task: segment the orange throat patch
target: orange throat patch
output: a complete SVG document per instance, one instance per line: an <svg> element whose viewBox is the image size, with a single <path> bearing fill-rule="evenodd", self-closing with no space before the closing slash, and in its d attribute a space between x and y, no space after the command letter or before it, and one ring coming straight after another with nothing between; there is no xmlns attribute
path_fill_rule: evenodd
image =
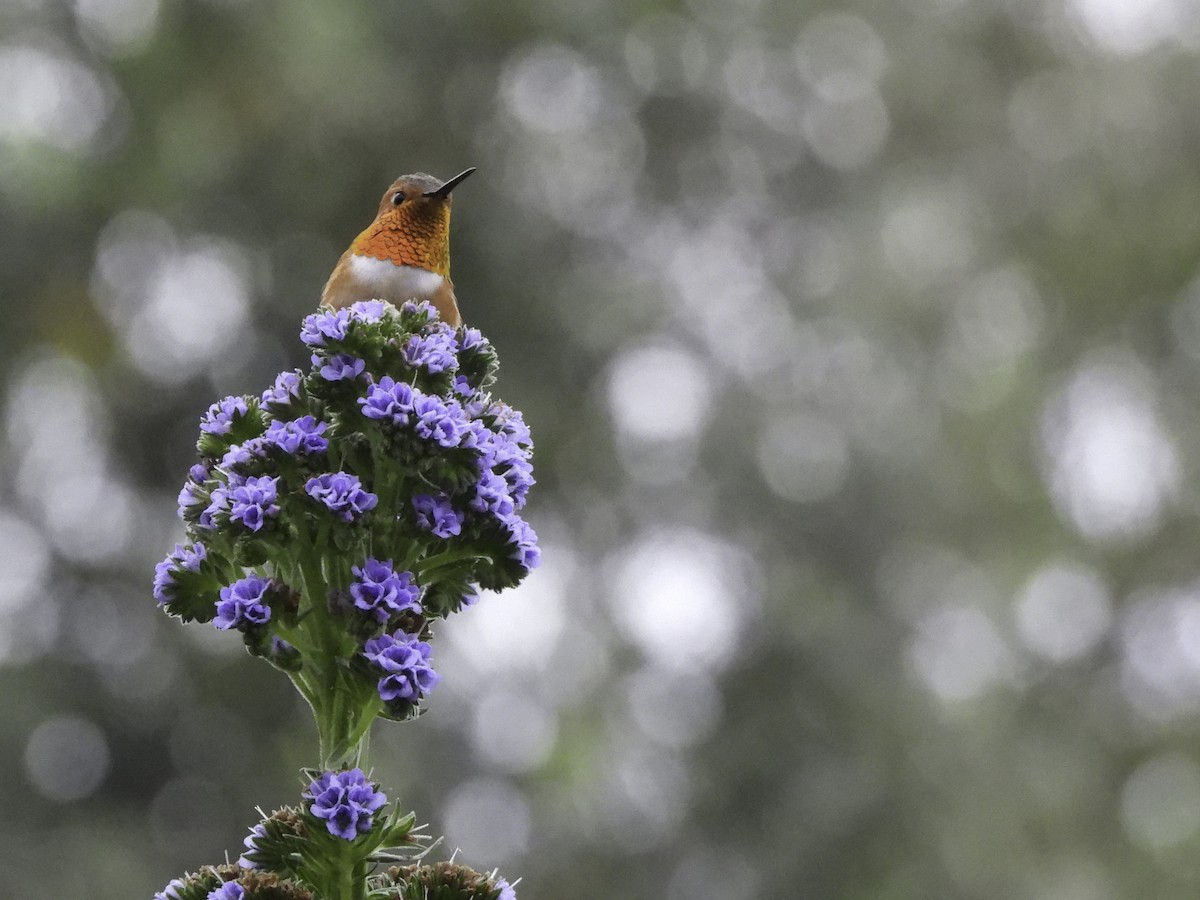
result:
<svg viewBox="0 0 1200 900"><path fill-rule="evenodd" d="M356 238L351 247L352 254L390 261L397 265L412 266L449 277L449 208L442 205L433 215L415 216L401 208L380 216Z"/></svg>

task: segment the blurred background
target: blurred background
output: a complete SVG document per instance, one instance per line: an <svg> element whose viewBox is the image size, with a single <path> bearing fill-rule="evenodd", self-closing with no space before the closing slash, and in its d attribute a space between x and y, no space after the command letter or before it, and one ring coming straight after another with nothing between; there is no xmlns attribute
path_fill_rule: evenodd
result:
<svg viewBox="0 0 1200 900"><path fill-rule="evenodd" d="M492 596L441 628L434 659L445 678L420 722L375 731L376 776L469 863L522 877L521 900L821 898L1186 898L1200 891L1200 342L1200 10L1186 0L721 0L375 4L310 0L0 0L0 796L0 896L146 897L179 873L238 852L255 810L295 801L316 737L287 680L244 654L237 640L163 617L150 596L153 568L182 533L174 508L204 408L225 393L260 393L278 371L306 361L297 333L335 261L399 173L480 171L455 193L454 275L464 316L494 340L503 362L498 394L525 413L539 448L529 518L543 537L544 565L518 591Z"/></svg>

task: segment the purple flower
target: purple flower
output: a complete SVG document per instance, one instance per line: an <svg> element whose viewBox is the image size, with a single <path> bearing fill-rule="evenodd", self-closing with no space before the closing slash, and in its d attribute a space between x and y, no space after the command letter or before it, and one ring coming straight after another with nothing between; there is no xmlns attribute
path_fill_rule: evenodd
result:
<svg viewBox="0 0 1200 900"><path fill-rule="evenodd" d="M219 467L227 472L234 471L239 467L247 464L253 460L262 458L265 454L266 444L262 436L247 440L243 443L231 445L225 453L219 463Z"/></svg>
<svg viewBox="0 0 1200 900"><path fill-rule="evenodd" d="M419 527L441 538L448 538L460 534L464 518L453 507L449 498L443 495L434 496L426 494L413 496L412 502L416 515L416 521Z"/></svg>
<svg viewBox="0 0 1200 900"><path fill-rule="evenodd" d="M440 677L431 666L431 648L429 644L420 640L418 636L399 631L391 635L385 634L367 641L363 649L363 656L384 674L376 686L380 696L386 703L397 700L419 702L440 681Z"/></svg>
<svg viewBox="0 0 1200 900"><path fill-rule="evenodd" d="M248 477L244 481L235 484L232 480L228 493L230 521L238 522L251 531L256 532L262 528L267 518L273 518L279 514L280 508L276 502L278 490L278 478L268 476Z"/></svg>
<svg viewBox="0 0 1200 900"><path fill-rule="evenodd" d="M190 507L195 506L202 502L196 493L212 475L204 464L196 463L189 470L188 479L183 486L177 498L179 517L184 518Z"/></svg>
<svg viewBox="0 0 1200 900"><path fill-rule="evenodd" d="M339 772L327 772L311 783L304 793L305 798L311 801L309 810L313 816L325 820L328 831L335 836L347 840L353 840L357 835L369 832L372 826L372 815L387 803L387 796L367 779L361 769L355 769Z"/></svg>
<svg viewBox="0 0 1200 900"><path fill-rule="evenodd" d="M467 590L463 593L460 603L461 607L465 608L473 606L477 604L480 598L478 585L467 585Z"/></svg>
<svg viewBox="0 0 1200 900"><path fill-rule="evenodd" d="M220 630L241 629L263 625L271 619L271 609L269 605L269 596L274 590L274 584L268 579L253 574L221 589L220 598L216 605L217 615L213 621L215 626Z"/></svg>
<svg viewBox="0 0 1200 900"><path fill-rule="evenodd" d="M354 475L343 472L325 474L309 479L305 486L306 492L314 499L319 501L345 521L352 522L377 505L378 499L376 495L362 489L360 480Z"/></svg>
<svg viewBox="0 0 1200 900"><path fill-rule="evenodd" d="M489 413L495 417L495 426L503 433L509 436L518 444L528 447L532 444L531 433L524 421L522 413L514 409L501 401L497 401L489 408Z"/></svg>
<svg viewBox="0 0 1200 900"><path fill-rule="evenodd" d="M346 336L350 320L350 311L343 308L336 310L322 310L306 317L303 322L300 337L305 344L311 347L324 347L329 340L342 341Z"/></svg>
<svg viewBox="0 0 1200 900"><path fill-rule="evenodd" d="M187 887L187 883L183 878L174 879L160 891L154 894L153 900L180 900L181 895L180 891Z"/></svg>
<svg viewBox="0 0 1200 900"><path fill-rule="evenodd" d="M469 327L464 330L458 342L460 350L469 350L486 347L488 343L479 329Z"/></svg>
<svg viewBox="0 0 1200 900"><path fill-rule="evenodd" d="M527 572L539 566L541 556L536 533L532 527L520 517L515 515L504 523L509 536L509 542L511 550L510 557L518 562Z"/></svg>
<svg viewBox="0 0 1200 900"><path fill-rule="evenodd" d="M518 509L522 508L525 504L527 494L530 488L535 482L532 473L532 465L524 455L511 459L507 468L502 474L508 484L510 493Z"/></svg>
<svg viewBox="0 0 1200 900"><path fill-rule="evenodd" d="M472 397L474 393L474 389L466 377L461 375L455 377L453 384L453 390L459 396L465 399Z"/></svg>
<svg viewBox="0 0 1200 900"><path fill-rule="evenodd" d="M509 487L509 492L518 510L523 506L529 489L536 482L532 474L531 449L520 444L518 440L504 431L489 430L478 435L472 435L471 439L479 456L478 464L481 470L490 469L504 477Z"/></svg>
<svg viewBox="0 0 1200 900"><path fill-rule="evenodd" d="M377 383L370 386L366 397L357 399L364 416L378 420L390 421L397 425L407 424L412 411L415 397L414 391L407 383L394 381L391 377L385 376Z"/></svg>
<svg viewBox="0 0 1200 900"><path fill-rule="evenodd" d="M269 408L273 406L283 406L301 399L300 388L302 374L299 370L283 371L276 377L273 387L263 393L261 399L262 405Z"/></svg>
<svg viewBox="0 0 1200 900"><path fill-rule="evenodd" d="M322 436L328 427L327 423L316 420L311 414L293 421L285 422L273 421L263 437L264 442L276 446L289 455L324 453L328 447L328 439Z"/></svg>
<svg viewBox="0 0 1200 900"><path fill-rule="evenodd" d="M514 889L507 880L502 878L496 881L495 886L501 891L496 900L517 900L517 896Z"/></svg>
<svg viewBox="0 0 1200 900"><path fill-rule="evenodd" d="M175 574L182 571L198 573L202 562L207 558L207 552L202 542L185 546L176 544L173 552L156 565L153 591L153 595L160 606L167 604L176 585Z"/></svg>
<svg viewBox="0 0 1200 900"><path fill-rule="evenodd" d="M515 512L515 504L509 493L509 484L504 478L487 469L475 486L474 495L468 504L471 509L481 513L490 513L496 517L502 519L509 517Z"/></svg>
<svg viewBox="0 0 1200 900"><path fill-rule="evenodd" d="M228 881L212 891L207 896L207 900L243 900L245 893L244 889L237 881Z"/></svg>
<svg viewBox="0 0 1200 900"><path fill-rule="evenodd" d="M347 354L339 354L328 359L325 365L320 368L320 375L327 381L333 382L345 380L352 380L358 377L365 369L365 361ZM311 358L314 366L321 362L321 357L315 354Z"/></svg>
<svg viewBox="0 0 1200 900"><path fill-rule="evenodd" d="M351 318L362 323L367 324L378 322L384 318L390 305L384 301L378 300L365 300L356 302L349 307Z"/></svg>
<svg viewBox="0 0 1200 900"><path fill-rule="evenodd" d="M222 484L215 487L211 491L209 504L199 517L198 523L201 528L212 531L216 526L215 517L220 513L228 511L229 506L228 487Z"/></svg>
<svg viewBox="0 0 1200 900"><path fill-rule="evenodd" d="M474 449L480 454L481 460L490 459L491 446L495 436L482 421L473 418L467 423L467 427L460 439L459 447ZM481 463L481 468L490 468L490 461L486 465Z"/></svg>
<svg viewBox="0 0 1200 900"><path fill-rule="evenodd" d="M458 446L468 428L467 422L460 405L455 401L444 402L439 396L433 394L425 395L417 393L413 406L413 413L416 419L414 429L421 438L434 441L441 446L448 448Z"/></svg>
<svg viewBox="0 0 1200 900"><path fill-rule="evenodd" d="M384 561L368 558L361 567L353 566L352 571L356 579L349 588L355 606L371 613L378 622L385 623L392 615L409 610L420 614L419 589L414 582L412 574L407 571L395 572L391 560Z"/></svg>
<svg viewBox="0 0 1200 900"><path fill-rule="evenodd" d="M201 432L215 435L226 434L231 430L235 419L244 416L248 413L248 406L244 397L228 396L217 403L213 404L202 419L200 427Z"/></svg>
<svg viewBox="0 0 1200 900"><path fill-rule="evenodd" d="M409 364L435 374L445 371L453 371L457 369L458 363L455 353L456 346L453 333L447 326L433 327L426 335L413 334L403 348L403 355Z"/></svg>
<svg viewBox="0 0 1200 900"><path fill-rule="evenodd" d="M237 861L238 866L248 869L253 869L258 867L252 856L260 852L256 840L267 838L265 823L260 822L251 829L250 833L243 841L245 851Z"/></svg>
<svg viewBox="0 0 1200 900"><path fill-rule="evenodd" d="M401 311L406 314L417 315L423 316L426 321L432 321L438 318L438 314L435 308L427 301L422 301L418 302L410 300L405 302L401 307Z"/></svg>

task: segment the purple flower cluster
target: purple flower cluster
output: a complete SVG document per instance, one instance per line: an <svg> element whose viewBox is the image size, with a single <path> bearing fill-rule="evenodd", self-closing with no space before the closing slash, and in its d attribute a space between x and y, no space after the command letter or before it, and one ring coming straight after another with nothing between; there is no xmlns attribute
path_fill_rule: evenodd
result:
<svg viewBox="0 0 1200 900"><path fill-rule="evenodd" d="M315 354L311 358L314 366L320 366L319 373L324 380L332 382L355 379L364 371L366 364L364 360L345 354L339 354L327 359L323 366L321 357Z"/></svg>
<svg viewBox="0 0 1200 900"><path fill-rule="evenodd" d="M278 516L280 508L277 502L279 477L261 476L241 479L231 476L229 489L227 494L230 521L239 523L252 532L258 532L264 525L267 519ZM214 491L214 501L218 492Z"/></svg>
<svg viewBox="0 0 1200 900"><path fill-rule="evenodd" d="M275 589L272 581L252 574L220 590L220 599L216 605L217 614L213 624L220 630L238 629L242 630L266 624L271 619L270 595Z"/></svg>
<svg viewBox="0 0 1200 900"><path fill-rule="evenodd" d="M415 397L413 405L414 429L418 436L446 448L458 447L469 428L468 421L460 404L456 400L445 401L436 394L423 394L414 391Z"/></svg>
<svg viewBox="0 0 1200 900"><path fill-rule="evenodd" d="M355 607L370 613L379 623L383 623L393 616L404 611L421 612L419 600L420 593L411 573L407 571L395 572L391 560L382 561L369 557L361 566L354 566L352 570L355 580L349 588Z"/></svg>
<svg viewBox="0 0 1200 900"><path fill-rule="evenodd" d="M262 439L265 443L273 445L290 455L308 455L324 453L328 447L328 439L323 436L328 427L327 423L317 420L313 415L307 415L293 421L284 422L272 421Z"/></svg>
<svg viewBox="0 0 1200 900"><path fill-rule="evenodd" d="M462 336L458 344L460 350L467 351L484 348L488 345L488 341L483 336L481 331L477 328L467 327L464 331Z"/></svg>
<svg viewBox="0 0 1200 900"><path fill-rule="evenodd" d="M198 573L202 562L207 558L207 552L202 542L185 546L176 544L173 552L156 565L153 589L153 595L160 606L167 604L176 585L175 576L182 571Z"/></svg>
<svg viewBox="0 0 1200 900"><path fill-rule="evenodd" d="M302 374L299 370L283 371L276 378L273 387L264 392L261 397L261 404L268 409L285 406L301 399L300 386L302 378Z"/></svg>
<svg viewBox="0 0 1200 900"><path fill-rule="evenodd" d="M489 513L499 519L506 519L514 514L516 507L515 501L510 494L510 488L506 479L490 469L485 469L475 486L472 498L468 502L469 507L479 513Z"/></svg>
<svg viewBox="0 0 1200 900"><path fill-rule="evenodd" d="M352 322L368 324L380 321L387 314L387 303L376 300L354 302L350 307L335 310L323 309L305 318L300 335L303 342L310 347L325 347L328 341L341 341L346 338Z"/></svg>
<svg viewBox="0 0 1200 900"><path fill-rule="evenodd" d="M419 494L412 498L417 526L443 539L461 534L464 519L462 515L454 509L449 497L442 495Z"/></svg>
<svg viewBox="0 0 1200 900"><path fill-rule="evenodd" d="M405 302L401 308L401 312L406 315L419 317L423 319L425 323L433 322L439 318L437 311L428 301L415 301L411 300Z"/></svg>
<svg viewBox="0 0 1200 900"><path fill-rule="evenodd" d="M338 772L326 772L310 784L304 795L310 802L309 810L313 816L325 820L328 831L335 836L347 840L354 840L358 835L370 832L373 822L373 815L388 802L386 795L367 779L361 769L356 768L351 770Z"/></svg>
<svg viewBox="0 0 1200 900"><path fill-rule="evenodd" d="M229 396L212 405L206 413L201 422L200 429L202 433L218 435L229 433L232 428L235 417L245 416L248 412L248 405L243 397Z"/></svg>
<svg viewBox="0 0 1200 900"><path fill-rule="evenodd" d="M528 489L535 483L532 472L531 457L531 441L528 428L519 413L503 404L493 404L490 412L496 417L494 426L479 443L478 448L480 455L479 463L481 470L490 470L502 476L508 484L509 492L517 509L523 508Z"/></svg>
<svg viewBox="0 0 1200 900"><path fill-rule="evenodd" d="M179 517L184 518L191 507L203 502L197 495L197 490L203 487L205 481L212 477L207 467L199 462L189 468L188 478L180 492L177 499Z"/></svg>
<svg viewBox="0 0 1200 900"><path fill-rule="evenodd" d="M346 308L334 310L322 310L306 317L303 322L300 337L305 344L311 347L324 347L329 340L340 341L346 338L350 322L350 310Z"/></svg>
<svg viewBox="0 0 1200 900"><path fill-rule="evenodd" d="M369 388L366 396L358 399L364 416L400 427L411 425L420 438L446 448L461 446L470 431L470 423L461 405L455 400L446 401L436 394L427 394L403 382L397 382L390 377L385 376Z"/></svg>
<svg viewBox="0 0 1200 900"><path fill-rule="evenodd" d="M513 548L510 553L511 557L527 570L531 570L539 566L541 555L536 532L526 521L518 516L514 516L503 522L509 536L509 543Z"/></svg>
<svg viewBox="0 0 1200 900"><path fill-rule="evenodd" d="M327 423L318 420L313 416L307 415L293 421L273 420L265 433L241 443L230 446L219 462L219 468L227 473L236 475L239 469L255 460L265 459L273 447L290 456L323 454L328 448L328 439L323 436L328 427ZM229 484L234 487L236 478Z"/></svg>
<svg viewBox="0 0 1200 900"><path fill-rule="evenodd" d="M311 497L320 502L346 522L352 522L360 518L368 511L377 505L378 499L376 495L362 489L361 482L356 476L343 472L323 474L309 479L305 485L305 491Z"/></svg>
<svg viewBox="0 0 1200 900"><path fill-rule="evenodd" d="M169 883L160 891L154 894L153 900L180 900L181 894L180 892L187 887L187 883L184 879L176 878Z"/></svg>
<svg viewBox="0 0 1200 900"><path fill-rule="evenodd" d="M456 343L453 330L440 323L435 327L431 327L427 334L413 334L403 348L403 356L409 364L434 374L446 371L455 371L459 365L456 355Z"/></svg>
<svg viewBox="0 0 1200 900"><path fill-rule="evenodd" d="M363 416L380 421L389 421L398 426L408 425L415 398L415 393L412 387L406 383L396 381L389 376L384 376L376 383L371 385L365 397L360 397L357 402L362 408Z"/></svg>
<svg viewBox="0 0 1200 900"><path fill-rule="evenodd" d="M398 631L391 635L385 634L367 641L363 649L363 656L383 674L377 685L379 695L386 702L401 700L413 703L418 702L436 686L441 677L431 667L431 648L429 644L420 640L419 636Z"/></svg>

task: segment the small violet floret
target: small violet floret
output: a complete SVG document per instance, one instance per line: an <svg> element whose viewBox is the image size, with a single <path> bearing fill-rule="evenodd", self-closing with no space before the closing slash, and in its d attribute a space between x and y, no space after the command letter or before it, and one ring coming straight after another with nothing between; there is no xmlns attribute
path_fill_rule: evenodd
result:
<svg viewBox="0 0 1200 900"><path fill-rule="evenodd" d="M283 371L276 377L273 387L264 392L261 397L262 405L269 408L275 406L284 406L290 403L301 399L300 388L302 373L298 370Z"/></svg>
<svg viewBox="0 0 1200 900"><path fill-rule="evenodd" d="M505 527L508 533L510 548L510 557L515 560L527 571L537 568L540 563L541 552L538 546L538 539L535 531L524 519L514 515L505 521Z"/></svg>
<svg viewBox="0 0 1200 900"><path fill-rule="evenodd" d="M385 622L394 615L406 611L421 612L419 601L419 590L410 571L394 572L391 560L382 561L369 557L361 566L353 566L352 573L356 577L349 590L356 607L369 613L380 623Z"/></svg>
<svg viewBox="0 0 1200 900"><path fill-rule="evenodd" d="M506 479L489 470L483 472L474 489L474 495L468 504L472 510L482 513L490 513L498 519L504 519L512 515L516 509L513 499L509 492L509 485Z"/></svg>
<svg viewBox="0 0 1200 900"><path fill-rule="evenodd" d="M376 420L389 421L396 425L404 425L408 423L415 399L415 392L408 383L398 382L388 376L384 376L375 384L371 385L366 396L359 398L357 402L362 408L363 415Z"/></svg>
<svg viewBox="0 0 1200 900"><path fill-rule="evenodd" d="M444 402L439 396L432 394L427 395L421 394L414 400L413 411L415 419L414 429L420 438L432 441L445 448L457 447L469 429L466 419L460 404L456 401Z"/></svg>
<svg viewBox="0 0 1200 900"><path fill-rule="evenodd" d="M176 586L175 574L182 571L198 573L202 562L207 558L207 552L202 542L185 546L176 544L174 551L161 562L156 565L153 592L155 598L159 605L164 605L170 601L172 590Z"/></svg>
<svg viewBox="0 0 1200 900"><path fill-rule="evenodd" d="M246 401L243 397L235 396L229 396L212 405L206 413L201 422L200 429L202 433L218 435L230 433L236 418L240 418L248 413L248 406Z"/></svg>
<svg viewBox="0 0 1200 900"><path fill-rule="evenodd" d="M356 379L365 369L365 361L347 354L339 354L327 359L324 365L319 370L321 376L325 381L333 382ZM319 365L323 359L314 353L312 360L314 366Z"/></svg>
<svg viewBox="0 0 1200 900"><path fill-rule="evenodd" d="M428 531L441 538L448 538L461 534L463 516L454 509L449 498L443 495L435 496L420 493L412 498L417 525L424 530Z"/></svg>
<svg viewBox="0 0 1200 900"><path fill-rule="evenodd" d="M254 855L260 852L257 841L268 837L265 824L260 822L251 829L250 833L243 841L245 852L237 859L237 866L248 869L258 868Z"/></svg>
<svg viewBox="0 0 1200 900"><path fill-rule="evenodd" d="M460 350L467 351L486 347L488 343L479 329L471 327L464 329L458 343Z"/></svg>
<svg viewBox="0 0 1200 900"><path fill-rule="evenodd" d="M340 341L345 339L350 321L350 313L348 309L343 308L336 310L322 310L306 317L303 322L300 337L305 344L311 347L324 347L329 340Z"/></svg>
<svg viewBox="0 0 1200 900"><path fill-rule="evenodd" d="M197 492L211 476L207 467L200 463L196 463L189 470L188 479L183 486L177 498L179 515L182 519L192 506L196 506L203 501L197 496Z"/></svg>
<svg viewBox="0 0 1200 900"><path fill-rule="evenodd" d="M306 493L315 500L320 502L346 522L352 522L377 505L378 499L376 495L362 489L360 480L354 475L343 472L323 474L309 479L305 486Z"/></svg>
<svg viewBox="0 0 1200 900"><path fill-rule="evenodd" d="M355 320L365 324L369 324L381 321L385 316L390 305L384 301L378 300L364 300L356 302L349 307L350 316Z"/></svg>
<svg viewBox="0 0 1200 900"><path fill-rule="evenodd" d="M269 595L275 591L273 583L268 579L253 574L221 589L220 598L216 604L217 614L213 621L215 626L220 630L243 629L266 624L271 619L271 609L269 605Z"/></svg>
<svg viewBox="0 0 1200 900"><path fill-rule="evenodd" d="M219 887L208 893L206 900L242 900L245 896L245 890L237 881L227 881Z"/></svg>
<svg viewBox="0 0 1200 900"><path fill-rule="evenodd" d="M402 313L421 316L428 322L432 321L438 318L438 311L427 301L415 301L411 300L405 302L401 308Z"/></svg>
<svg viewBox="0 0 1200 900"><path fill-rule="evenodd" d="M456 370L459 365L455 354L456 344L453 333L448 327L443 326L423 335L413 334L404 346L403 355L409 364L433 374Z"/></svg>
<svg viewBox="0 0 1200 900"><path fill-rule="evenodd" d="M429 644L420 640L418 635L398 631L393 634L385 634L367 641L363 649L363 656L383 674L376 686L380 696L386 703L398 700L417 703L435 687L441 678L431 666L431 648Z"/></svg>
<svg viewBox="0 0 1200 900"><path fill-rule="evenodd" d="M387 803L387 796L365 777L361 769L356 768L346 771L325 773L311 783L303 794L310 802L309 811L313 816L325 820L328 831L335 836L349 841L371 830L374 814Z"/></svg>
<svg viewBox="0 0 1200 900"><path fill-rule="evenodd" d="M317 420L314 416L306 415L296 420L285 422L273 421L262 439L267 443L277 447L289 455L308 455L324 453L328 447L328 439L323 436L328 427L327 423Z"/></svg>
<svg viewBox="0 0 1200 900"><path fill-rule="evenodd" d="M267 519L276 517L281 509L277 503L278 489L278 478L269 476L247 477L237 482L232 478L228 492L229 518L231 522L238 522L251 531L258 532L264 525ZM217 491L212 494L215 501Z"/></svg>

